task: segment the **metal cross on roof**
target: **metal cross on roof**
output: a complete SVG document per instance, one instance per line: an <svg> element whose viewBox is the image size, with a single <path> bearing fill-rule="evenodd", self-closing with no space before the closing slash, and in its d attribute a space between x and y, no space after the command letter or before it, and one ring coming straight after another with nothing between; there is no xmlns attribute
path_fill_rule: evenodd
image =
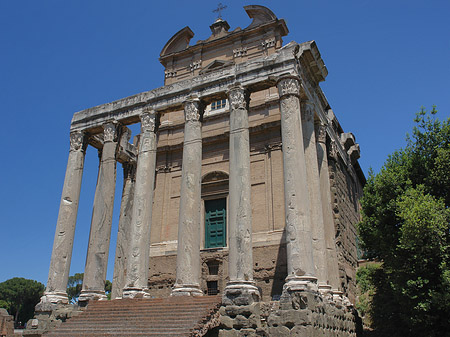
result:
<svg viewBox="0 0 450 337"><path fill-rule="evenodd" d="M214 13L218 13L218 18L221 18L222 17L221 12L223 10L227 8L227 6L222 4L223 3L219 3L217 8L214 10L213 11Z"/></svg>

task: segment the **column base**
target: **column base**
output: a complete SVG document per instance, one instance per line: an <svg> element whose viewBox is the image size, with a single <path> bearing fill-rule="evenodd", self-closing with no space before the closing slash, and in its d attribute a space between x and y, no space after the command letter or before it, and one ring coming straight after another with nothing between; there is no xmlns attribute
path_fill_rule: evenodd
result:
<svg viewBox="0 0 450 337"><path fill-rule="evenodd" d="M319 282L318 288L319 292L323 295L327 295L332 293L332 289L331 285L325 284L320 284Z"/></svg>
<svg viewBox="0 0 450 337"><path fill-rule="evenodd" d="M62 292L57 291L53 292L44 292L43 296L40 299L40 303L48 303L57 304L59 303L64 304L68 304L69 302L68 296L66 292Z"/></svg>
<svg viewBox="0 0 450 337"><path fill-rule="evenodd" d="M150 296L148 288L140 289L142 288L133 288L129 287L131 288L125 288L123 289L123 293L121 298L149 298L152 296Z"/></svg>
<svg viewBox="0 0 450 337"><path fill-rule="evenodd" d="M80 306L86 305L87 303L88 302L92 300L107 300L107 296L106 296L104 291L93 291L95 290L84 291L82 290L78 300Z"/></svg>
<svg viewBox="0 0 450 337"><path fill-rule="evenodd" d="M175 284L172 290L171 295L172 296L202 296L204 295L200 288L201 287L197 284Z"/></svg>
<svg viewBox="0 0 450 337"><path fill-rule="evenodd" d="M319 290L317 284L317 278L313 276L301 276L291 275L286 277L286 282L283 287L283 291L287 290L288 291L304 291L308 290L309 291L318 292Z"/></svg>
<svg viewBox="0 0 450 337"><path fill-rule="evenodd" d="M230 281L225 288L222 298L223 305L249 305L260 301L260 291L255 285L255 281Z"/></svg>

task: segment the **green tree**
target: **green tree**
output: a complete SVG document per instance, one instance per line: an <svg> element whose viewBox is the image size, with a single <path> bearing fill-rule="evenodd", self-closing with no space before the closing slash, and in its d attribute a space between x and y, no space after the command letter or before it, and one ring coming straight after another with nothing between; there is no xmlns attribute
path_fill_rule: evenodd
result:
<svg viewBox="0 0 450 337"><path fill-rule="evenodd" d="M83 273L76 273L68 278L67 292L69 299L70 303L76 303L80 294L82 288L82 284L84 275Z"/></svg>
<svg viewBox="0 0 450 337"><path fill-rule="evenodd" d="M24 323L34 316L34 308L39 301L41 296L42 296L45 288L43 284L34 280L16 277L0 283L0 303L5 306L9 313L14 316L15 324L17 326L19 321Z"/></svg>
<svg viewBox="0 0 450 337"><path fill-rule="evenodd" d="M363 218L358 227L362 245L368 256L382 261L382 267L374 271L369 278L375 290L371 300L370 314L374 328L383 335L398 336L443 336L450 335L450 274L450 138L450 118L442 122L435 117L437 111L434 107L429 113L422 108L415 118L416 125L413 129L412 136L407 136L407 147L389 156L381 171L376 175L370 172L361 202Z"/></svg>
<svg viewBox="0 0 450 337"><path fill-rule="evenodd" d="M71 303L76 303L81 292L82 288L84 273L77 273L69 277L68 281L67 292L68 296ZM108 280L106 280L105 285L105 292L108 298L109 300L112 287L112 283Z"/></svg>

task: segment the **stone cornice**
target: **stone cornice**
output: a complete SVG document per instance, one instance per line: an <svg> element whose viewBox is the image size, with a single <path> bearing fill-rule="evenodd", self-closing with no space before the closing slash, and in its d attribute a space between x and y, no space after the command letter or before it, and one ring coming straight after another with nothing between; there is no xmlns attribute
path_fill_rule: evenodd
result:
<svg viewBox="0 0 450 337"><path fill-rule="evenodd" d="M291 43L268 57L263 57L239 64L232 67L192 78L187 80L178 82L125 98L78 112L74 114L71 125L71 131L98 129L105 121L114 119L125 124L138 121L138 117L145 105L160 113L177 110L182 110L182 103L190 96L195 95L208 104L220 93L224 96L229 86L237 82L251 91L265 89L275 85L275 78L285 74L296 74L296 60L293 49L299 44Z"/></svg>

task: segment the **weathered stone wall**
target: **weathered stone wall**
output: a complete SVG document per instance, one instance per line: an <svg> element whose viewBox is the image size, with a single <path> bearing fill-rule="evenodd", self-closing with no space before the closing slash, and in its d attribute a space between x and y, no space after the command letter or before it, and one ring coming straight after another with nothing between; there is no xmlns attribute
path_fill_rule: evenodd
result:
<svg viewBox="0 0 450 337"><path fill-rule="evenodd" d="M220 337L260 336L275 337L288 337L292 336L303 337L319 336L334 337L355 337L361 329L361 321L353 307L344 305L340 302L323 296L316 292L306 291L284 293L280 301L254 303L250 305L244 305L240 306L234 305L222 306L219 311L220 315Z"/></svg>
<svg viewBox="0 0 450 337"><path fill-rule="evenodd" d="M348 169L341 159L336 160L330 157L328 161L331 187L331 199L335 223L336 234L335 238L339 264L340 283L344 292L353 304L355 302L356 290L356 273L357 261L356 238L356 225L360 219L360 207L359 200L362 195L362 187L352 168Z"/></svg>
<svg viewBox="0 0 450 337"><path fill-rule="evenodd" d="M254 268L254 275L256 286L260 289L262 301L269 301L273 298L281 295L284 282L287 275L285 244L281 244L253 248ZM166 297L170 295L176 276L176 255L167 255L165 256L154 256L150 258L149 290L152 297ZM218 281L218 286L219 294L221 294L226 285L228 278L228 250L216 249L206 250L201 252L201 270L202 274L201 281L201 290L207 294L207 281ZM217 275L211 275L208 265L217 263L218 267Z"/></svg>
<svg viewBox="0 0 450 337"><path fill-rule="evenodd" d="M0 308L0 336L5 336L9 337L14 335L14 321L12 316L7 313L6 309Z"/></svg>

